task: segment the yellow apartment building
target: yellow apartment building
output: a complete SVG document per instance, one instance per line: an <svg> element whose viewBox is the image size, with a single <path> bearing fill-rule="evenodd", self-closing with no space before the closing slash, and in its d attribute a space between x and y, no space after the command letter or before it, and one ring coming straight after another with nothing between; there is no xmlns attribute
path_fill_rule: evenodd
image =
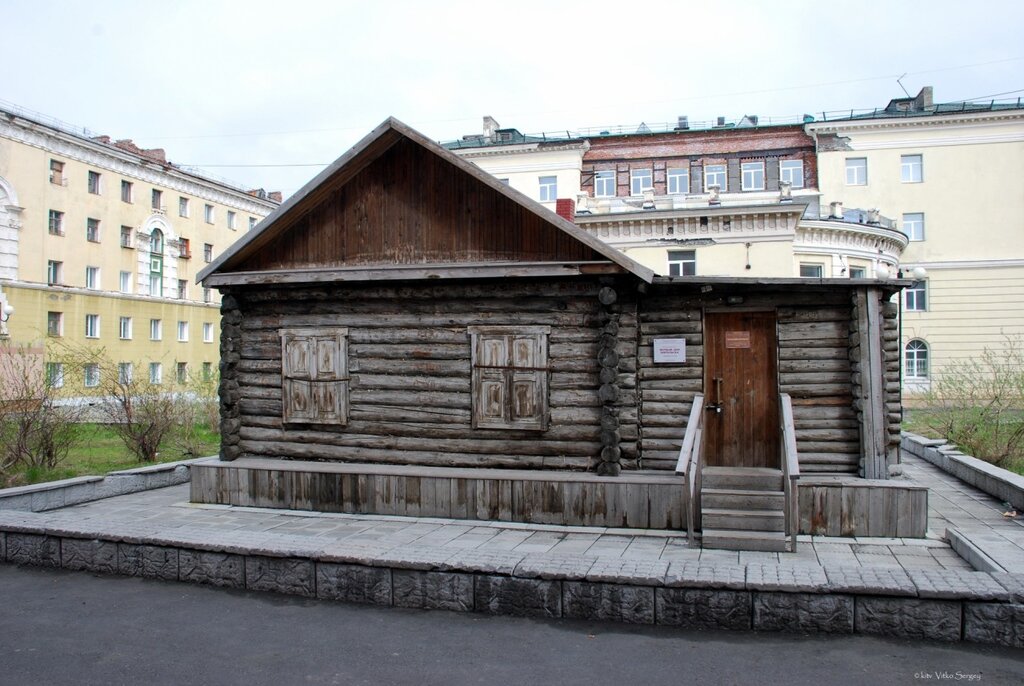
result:
<svg viewBox="0 0 1024 686"><path fill-rule="evenodd" d="M279 194L245 190L190 172L167 161L164 150L141 150L129 140L113 141L107 136L93 136L36 114L0 108L0 308L14 309L0 326L3 342L46 350L46 374L69 395L86 394L98 384L100 369L67 364L60 352L67 347L101 348L120 374L142 375L171 389L190 378L215 376L219 358L219 294L194 284L196 273L280 204Z"/></svg>

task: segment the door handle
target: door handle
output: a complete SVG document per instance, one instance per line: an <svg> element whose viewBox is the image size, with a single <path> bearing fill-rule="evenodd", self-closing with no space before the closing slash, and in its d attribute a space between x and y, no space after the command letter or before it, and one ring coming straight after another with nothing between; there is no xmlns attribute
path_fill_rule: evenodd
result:
<svg viewBox="0 0 1024 686"><path fill-rule="evenodd" d="M722 376L717 376L713 378L715 398L714 401L707 404L704 409L707 411L713 411L717 414L721 414L723 406L721 401L722 395L721 387L724 380Z"/></svg>
<svg viewBox="0 0 1024 686"><path fill-rule="evenodd" d="M709 403L703 408L707 411L713 411L717 414L722 414L722 405L719 403Z"/></svg>

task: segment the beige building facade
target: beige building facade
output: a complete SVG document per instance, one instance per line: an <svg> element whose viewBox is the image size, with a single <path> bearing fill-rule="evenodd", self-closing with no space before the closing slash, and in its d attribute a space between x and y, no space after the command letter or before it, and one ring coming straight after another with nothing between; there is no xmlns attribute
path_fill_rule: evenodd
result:
<svg viewBox="0 0 1024 686"><path fill-rule="evenodd" d="M191 173L168 162L162 150L141 150L130 141L90 136L24 111L0 111L0 300L14 310L0 332L7 343L45 348L47 377L71 395L88 393L96 386L98 370L74 367L62 358L66 349L101 349L120 374L142 375L171 389L193 378L215 376L219 354L219 299L216 292L194 284L197 272L279 205L280 198L262 191L250 192Z"/></svg>

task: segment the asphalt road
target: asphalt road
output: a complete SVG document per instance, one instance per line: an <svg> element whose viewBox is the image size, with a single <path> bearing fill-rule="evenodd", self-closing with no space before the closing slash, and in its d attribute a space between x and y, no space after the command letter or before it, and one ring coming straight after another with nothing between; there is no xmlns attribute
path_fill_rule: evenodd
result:
<svg viewBox="0 0 1024 686"><path fill-rule="evenodd" d="M192 585L0 565L0 684L118 684L173 685L408 684L412 685L527 684L646 686L664 684L917 684L946 682L1019 685L1024 683L1024 651L966 644L921 643L861 637L813 637L798 635L686 631L573 621L547 621L337 604L268 594L228 591Z"/></svg>

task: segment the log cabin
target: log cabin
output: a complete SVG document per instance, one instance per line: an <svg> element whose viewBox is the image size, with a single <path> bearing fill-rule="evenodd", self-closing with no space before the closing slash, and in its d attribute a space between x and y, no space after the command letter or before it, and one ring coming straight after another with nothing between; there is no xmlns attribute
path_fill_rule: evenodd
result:
<svg viewBox="0 0 1024 686"><path fill-rule="evenodd" d="M599 526L678 529L707 546L772 550L796 549L796 534L924 536L922 491L888 479L897 470L900 412L897 310L890 300L902 282L876 279L758 279L660 276L393 118L386 120L199 274L199 281L222 292L220 459L193 467L191 498L197 502L334 511Z"/></svg>

